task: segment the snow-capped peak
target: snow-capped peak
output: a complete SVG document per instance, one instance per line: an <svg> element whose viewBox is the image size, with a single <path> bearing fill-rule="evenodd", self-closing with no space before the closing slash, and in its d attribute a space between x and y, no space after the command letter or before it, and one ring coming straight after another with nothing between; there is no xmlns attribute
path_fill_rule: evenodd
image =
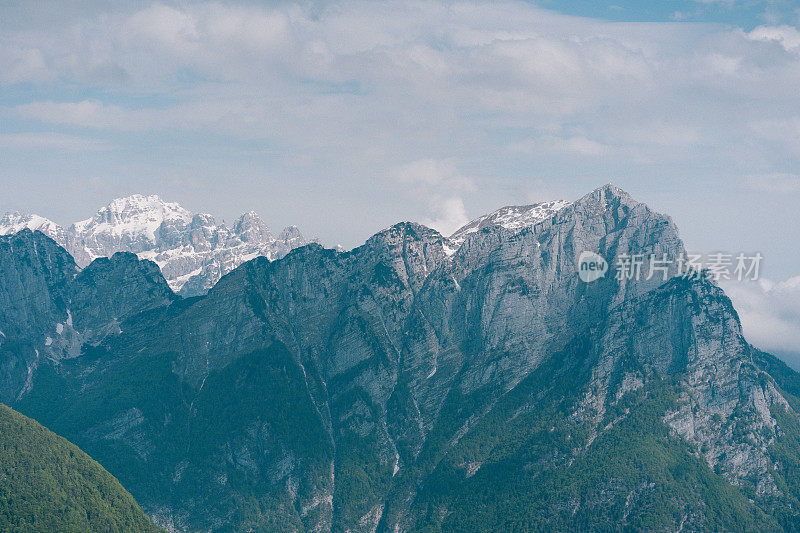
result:
<svg viewBox="0 0 800 533"><path fill-rule="evenodd" d="M306 242L304 237L297 226L292 225L285 227L279 235L278 241L287 245L297 242Z"/></svg>
<svg viewBox="0 0 800 533"><path fill-rule="evenodd" d="M63 228L49 219L35 214L23 214L19 212L5 214L0 220L0 235L13 234L27 228L33 231L40 231L52 237L57 233L63 232Z"/></svg>
<svg viewBox="0 0 800 533"><path fill-rule="evenodd" d="M174 202L167 202L158 196L134 194L130 196L116 199L98 210L93 217L73 224L65 229L42 217L17 213L7 214L0 221L0 234L15 233L25 228L43 231L69 251L78 265L85 266L98 257L110 256L119 251L134 252L141 258L156 262L172 288L177 291L183 289L185 294L199 294L211 287L220 277L244 262L259 256L275 259L295 248L309 243L295 226L286 227L277 241L263 220L256 212L251 211L239 217L232 230L209 214L190 212Z"/></svg>
<svg viewBox="0 0 800 533"><path fill-rule="evenodd" d="M163 201L158 195L151 195L147 196L135 194L130 196L116 199L98 211L94 217L74 224L75 229L82 233L109 233L116 235L147 236L150 240L155 240L155 232L164 221L178 221L186 223L190 222L193 214L176 203Z"/></svg>
<svg viewBox="0 0 800 533"><path fill-rule="evenodd" d="M500 226L513 231L518 231L526 227L530 227L553 216L560 210L569 205L571 202L559 200L528 205L503 207L492 213L477 218L459 229L449 237L450 242L458 246L472 234L485 227L492 226Z"/></svg>

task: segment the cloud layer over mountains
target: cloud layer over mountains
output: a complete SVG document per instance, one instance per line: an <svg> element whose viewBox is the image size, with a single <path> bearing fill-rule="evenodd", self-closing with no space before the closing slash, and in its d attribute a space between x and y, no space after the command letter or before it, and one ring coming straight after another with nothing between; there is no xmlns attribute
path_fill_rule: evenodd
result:
<svg viewBox="0 0 800 533"><path fill-rule="evenodd" d="M574 17L521 2L432 3L347 1L340 3L168 3L61 6L29 4L3 7L0 43L0 114L4 123L0 145L10 153L0 167L4 187L12 191L4 210L40 211L66 196L54 220L65 223L110 198L148 190L179 199L194 211L214 212L232 220L243 208L275 214L275 220L292 220L327 240L352 245L399 219L425 220L446 230L499 205L574 197L599 183L614 181L644 198L665 197L660 209L673 213L690 248L762 249L780 279L796 275L797 252L787 251L770 235L790 222L798 194L800 49L797 28L783 22L744 28L708 23L633 23ZM422 166L439 175L410 186L403 172ZM442 187L452 175L471 186ZM32 152L48 154L30 164ZM363 224L352 223L357 206ZM700 201L714 195L714 206Z"/></svg>

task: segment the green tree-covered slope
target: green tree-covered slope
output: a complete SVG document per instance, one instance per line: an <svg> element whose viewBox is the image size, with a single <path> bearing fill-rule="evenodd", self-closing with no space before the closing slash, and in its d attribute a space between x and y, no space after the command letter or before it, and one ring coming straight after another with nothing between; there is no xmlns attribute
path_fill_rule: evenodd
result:
<svg viewBox="0 0 800 533"><path fill-rule="evenodd" d="M116 479L76 446L51 432L36 422L0 404L0 531L135 531L139 532L158 531L131 496Z"/></svg>

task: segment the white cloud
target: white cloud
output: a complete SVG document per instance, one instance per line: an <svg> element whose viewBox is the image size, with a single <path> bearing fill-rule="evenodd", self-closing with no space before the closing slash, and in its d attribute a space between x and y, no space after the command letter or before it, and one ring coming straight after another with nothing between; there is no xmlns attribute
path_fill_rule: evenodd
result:
<svg viewBox="0 0 800 533"><path fill-rule="evenodd" d="M745 120L741 99L756 96L776 107L793 100L800 78L799 64L773 57L760 43L769 38L794 47L792 27L761 27L748 33L700 24L614 24L555 14L521 2L432 4L421 2L346 2L335 4L220 5L215 3L153 4L130 13L116 12L80 19L64 28L31 28L23 32L8 32L0 41L0 82L53 81L108 87L126 94L158 96L164 100L144 108L131 108L107 101L41 102L21 107L20 112L46 122L122 130L173 128L206 132L210 130L246 138L263 138L267 132L300 142L314 136L326 136L323 142L341 142L343 132L352 135L381 128L386 144L413 143L420 134L437 135L436 142L448 143L456 131L549 121L584 124L583 132L562 132L549 141L553 148L584 155L598 155L615 142L605 123L629 129L646 124L660 125L668 115L673 125L701 120L714 121L727 110L737 109L743 117L725 114L729 121ZM718 124L708 131L641 131L654 141L682 138L684 146L720 137ZM692 111L706 98L710 109L722 105L726 109L699 114ZM730 126L723 131L728 137L738 129Z"/></svg>
<svg viewBox="0 0 800 533"><path fill-rule="evenodd" d="M162 108L147 108L131 109L95 100L85 100L77 102L64 102L42 101L17 106L13 109L19 116L36 119L46 123L92 129L132 132L174 130L185 131L212 131L247 138L261 138L273 135L269 126L275 122L274 112L270 108L269 102L256 99L224 99L213 102L201 102L191 101Z"/></svg>
<svg viewBox="0 0 800 533"><path fill-rule="evenodd" d="M466 213L466 210L462 199L454 197L436 201L436 205L431 205L431 210L436 212L435 218L422 218L422 224L437 230L442 234L448 236L469 222L470 220Z"/></svg>
<svg viewBox="0 0 800 533"><path fill-rule="evenodd" d="M765 26L749 32L723 25L696 23L616 23L558 14L525 1L425 2L346 0L339 2L209 2L115 3L110 8L64 8L70 16L64 20L30 6L33 16L12 23L0 13L0 84L30 98L9 97L0 113L17 131L26 128L104 139L115 146L115 161L76 160L74 172L115 175L219 174L269 182L270 195L294 193L286 175L317 183L349 210L366 197L382 204L375 217L409 216L387 209L386 189L400 190L398 171L418 176L405 184L421 215L432 221L460 219L458 200L476 214L525 197L534 180L557 181L558 196L573 195L614 178L638 184L644 199L648 188L689 190L693 179L742 195L730 180L790 167L800 155L800 61L793 27ZM151 131L159 133L161 159L143 148ZM695 213L690 220L702 229L712 214ZM493 175L493 188L465 185ZM277 155L270 160L245 157L250 153Z"/></svg>
<svg viewBox="0 0 800 533"><path fill-rule="evenodd" d="M405 194L423 206L427 214L420 219L422 223L437 230L444 235L449 235L469 221L462 198L456 195L463 192L475 190L473 180L464 176L457 168L454 160L450 159L439 160L433 159L422 159L400 166L393 171L394 178L404 189Z"/></svg>
<svg viewBox="0 0 800 533"><path fill-rule="evenodd" d="M52 74L46 64L44 55L40 49L11 44L7 45L0 44L0 84L11 85L19 83L52 81Z"/></svg>
<svg viewBox="0 0 800 533"><path fill-rule="evenodd" d="M761 119L753 121L750 125L750 129L761 138L771 141L778 145L786 148L792 153L796 155L800 155L800 116L790 116L770 119Z"/></svg>
<svg viewBox="0 0 800 533"><path fill-rule="evenodd" d="M136 113L117 106L104 104L99 101L84 100L86 101L64 103L48 101L36 102L17 106L16 111L24 116L55 124L61 124L100 129L113 128L121 130L129 130L140 121L134 120ZM144 128L145 124L140 123L136 129Z"/></svg>
<svg viewBox="0 0 800 533"><path fill-rule="evenodd" d="M800 366L800 275L780 283L775 283L765 279L754 282L723 282L723 288L733 302L735 308L739 314L746 339L757 348L782 354L796 354L799 358L792 362L795 367Z"/></svg>
<svg viewBox="0 0 800 533"><path fill-rule="evenodd" d="M760 26L747 33L748 38L760 41L772 41L777 42L788 51L795 52L800 52L800 31L796 28L791 26L783 25L781 26Z"/></svg>
<svg viewBox="0 0 800 533"><path fill-rule="evenodd" d="M473 190L474 186L472 180L464 176L459 172L453 159L438 160L434 159L421 159L398 167L393 173L399 182L428 190L434 187L444 189Z"/></svg>
<svg viewBox="0 0 800 533"><path fill-rule="evenodd" d="M577 136L561 137L549 135L544 135L540 137L528 139L518 142L512 143L508 148L513 152L519 152L531 154L544 153L559 155L575 155L588 157L605 155L609 151L610 147L604 144L582 136Z"/></svg>

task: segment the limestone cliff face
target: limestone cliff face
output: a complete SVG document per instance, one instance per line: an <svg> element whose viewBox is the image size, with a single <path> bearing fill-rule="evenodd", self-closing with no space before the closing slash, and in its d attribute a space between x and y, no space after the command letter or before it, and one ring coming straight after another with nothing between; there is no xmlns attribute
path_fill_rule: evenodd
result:
<svg viewBox="0 0 800 533"><path fill-rule="evenodd" d="M69 307L74 310L72 319L74 330L84 333L87 340L96 336L98 331L110 326L115 327L131 315L156 307L164 306L177 299L161 274L157 265L150 261L142 261L133 253L119 252L108 258L97 258L77 275L69 287Z"/></svg>
<svg viewBox="0 0 800 533"><path fill-rule="evenodd" d="M57 244L40 233L35 234L27 229L14 235L0 237L0 333L0 402L10 403L31 386L31 380L42 358L41 353L51 349L52 339L47 335L53 335L57 323L63 323L67 318L66 288L78 271L73 259Z"/></svg>
<svg viewBox="0 0 800 533"><path fill-rule="evenodd" d="M5 376L0 382L0 401L10 402L18 399L31 388L32 378L41 363L51 364L80 354L84 343L97 343L106 335L119 333L119 323L127 317L152 307L161 306L176 298L166 283L157 266L149 261L141 261L132 254L116 254L111 258L98 259L81 272L67 252L43 233L24 230L16 234L0 237L0 346L5 356L0 362Z"/></svg>
<svg viewBox="0 0 800 533"><path fill-rule="evenodd" d="M642 396L644 405L674 381L674 401L659 404L657 422L686 456L701 459L711 477L735 485L753 499L778 498L781 509L792 509L784 474L792 470L791 460L777 456L774 447L794 431L785 421L798 419L790 393L771 376L743 338L735 311L720 289L708 281L676 277L674 261L684 248L672 221L608 185L572 203L504 211L465 228L453 241L424 226L404 222L382 231L351 252L329 250L315 244L297 248L278 261L257 257L227 274L202 298L176 299L153 264L125 253L94 262L79 274L70 257L42 235L24 234L25 247L0 248L0 294L18 310L0 315L0 329L17 339L34 339L61 324L61 337L51 336L55 366L19 373L27 352L11 347L4 352L2 385L23 413L44 417L114 472L158 522L175 530L267 528L368 531L441 527L458 515L472 481L491 474L509 458L538 449L536 461L526 457L518 470L534 480L569 470L637 416L631 398ZM564 527L601 527L599 507L618 498L627 509L652 491L646 479L636 486L588 487L581 504L568 498L541 509L538 515ZM647 279L649 265L645 260L641 279L616 279L613 269L601 280L586 284L577 277L577 259L583 251L594 251L612 264L624 253L672 259L667 283L660 274ZM675 513L685 514L684 524L699 528L716 525L709 509L696 509L678 493ZM535 435L536 424L565 428L566 440L556 446L551 437L517 441L519 432ZM36 294L27 305L15 279L30 276ZM36 328L16 326L30 309L42 309ZM545 423L531 416L560 405ZM47 411L56 402L69 408L61 415ZM533 224L508 223L517 214ZM258 240L259 226L242 232ZM450 494L443 486L465 487Z"/></svg>
<svg viewBox="0 0 800 533"><path fill-rule="evenodd" d="M594 334L593 343L598 349L598 359L580 413L592 420L595 432L603 431L599 424L606 414L608 407L617 404L626 393L644 386L651 381L679 375L680 389L676 404L664 414L664 420L673 431L691 445L708 464L734 485L746 485L754 494L774 496L782 494L774 473L792 475L785 465L771 457L770 449L783 430L774 414L776 409L797 419L798 415L786 399L774 379L761 368L753 350L743 337L738 317L729 300L717 285L705 279L675 278L655 291L628 302L611 311Z"/></svg>

